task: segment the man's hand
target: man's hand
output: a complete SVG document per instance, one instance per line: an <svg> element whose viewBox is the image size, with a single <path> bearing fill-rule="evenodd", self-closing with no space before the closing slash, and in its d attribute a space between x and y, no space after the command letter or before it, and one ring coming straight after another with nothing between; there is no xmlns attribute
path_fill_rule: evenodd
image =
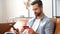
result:
<svg viewBox="0 0 60 34"><path fill-rule="evenodd" d="M38 34L31 28L26 29L28 30L28 34Z"/></svg>
<svg viewBox="0 0 60 34"><path fill-rule="evenodd" d="M17 34L20 34L19 29L17 29L13 31Z"/></svg>
<svg viewBox="0 0 60 34"><path fill-rule="evenodd" d="M13 32L17 34L21 34L20 33L18 28L14 30L12 27L10 30L10 32Z"/></svg>

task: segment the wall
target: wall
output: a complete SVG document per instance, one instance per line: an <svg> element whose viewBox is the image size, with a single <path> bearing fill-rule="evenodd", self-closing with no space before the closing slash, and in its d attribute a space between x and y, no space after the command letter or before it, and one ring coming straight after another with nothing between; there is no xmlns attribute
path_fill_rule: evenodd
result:
<svg viewBox="0 0 60 34"><path fill-rule="evenodd" d="M19 17L20 15L24 15L25 17L28 17L27 13L28 14L28 11L26 10L25 6L23 6L24 5L21 0L6 0L6 6L7 6L6 12L7 11L7 15L8 15L8 17ZM48 16L49 18L52 18L52 0L42 0L43 1L43 8L44 8L44 12L46 14L46 16ZM32 11L30 11L30 16L32 16L33 17L34 15ZM23 7L22 6L23 6Z"/></svg>
<svg viewBox="0 0 60 34"><path fill-rule="evenodd" d="M6 6L5 0L0 0L0 23L2 23L7 22L7 17Z"/></svg>
<svg viewBox="0 0 60 34"><path fill-rule="evenodd" d="M42 0L43 2L43 7L44 9L43 10L46 16L50 18L54 17L52 15L52 0Z"/></svg>
<svg viewBox="0 0 60 34"><path fill-rule="evenodd" d="M27 16L27 12L26 8L23 3L22 0L6 0L6 7L7 7L6 11L8 16L6 17L19 17L21 15L25 15L26 18Z"/></svg>
<svg viewBox="0 0 60 34"><path fill-rule="evenodd" d="M53 10L53 17L56 18L56 7L57 9L56 4L56 0L53 0L53 8L52 6Z"/></svg>
<svg viewBox="0 0 60 34"><path fill-rule="evenodd" d="M57 16L60 16L60 0L57 0Z"/></svg>
<svg viewBox="0 0 60 34"><path fill-rule="evenodd" d="M21 15L25 15L23 16L28 17L28 11L27 11L25 6L22 1L24 0L0 0L1 4L2 3L2 7L0 6L1 7L0 10L0 14L1 16L0 17L2 21L3 22L7 22L7 19L10 18L20 17ZM42 0L43 2L44 12L46 15L47 16L50 18L52 18L52 0ZM34 15L33 11L30 11L30 16L33 17ZM1 2L1 1L2 1L3 2ZM1 10L1 8L2 8L2 9ZM0 22L1 22L1 21L0 20Z"/></svg>
<svg viewBox="0 0 60 34"><path fill-rule="evenodd" d="M2 0L0 0L0 22L2 22Z"/></svg>
<svg viewBox="0 0 60 34"><path fill-rule="evenodd" d="M9 18L21 17L19 16L24 15L25 17L29 16L27 15L28 13L26 12L29 12L25 9L27 8L21 3L23 3L22 0L0 0L0 23L2 23L3 21L3 23L8 21Z"/></svg>

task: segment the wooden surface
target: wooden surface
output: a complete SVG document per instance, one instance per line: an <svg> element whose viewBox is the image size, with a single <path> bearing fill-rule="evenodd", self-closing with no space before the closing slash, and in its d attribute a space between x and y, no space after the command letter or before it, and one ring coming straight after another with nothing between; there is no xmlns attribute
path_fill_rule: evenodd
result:
<svg viewBox="0 0 60 34"><path fill-rule="evenodd" d="M9 31L12 25L14 25L15 22L11 23L13 22L9 23L0 23L0 34L4 34L5 32Z"/></svg>
<svg viewBox="0 0 60 34"><path fill-rule="evenodd" d="M55 33L56 34L60 34L60 18L57 18L56 26Z"/></svg>

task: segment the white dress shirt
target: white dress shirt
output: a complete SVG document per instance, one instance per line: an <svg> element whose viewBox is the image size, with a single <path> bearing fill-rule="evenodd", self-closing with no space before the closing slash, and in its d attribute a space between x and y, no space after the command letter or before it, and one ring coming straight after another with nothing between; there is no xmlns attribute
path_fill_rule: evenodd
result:
<svg viewBox="0 0 60 34"><path fill-rule="evenodd" d="M40 21L40 19L36 19L32 27L33 30L36 31L39 25Z"/></svg>

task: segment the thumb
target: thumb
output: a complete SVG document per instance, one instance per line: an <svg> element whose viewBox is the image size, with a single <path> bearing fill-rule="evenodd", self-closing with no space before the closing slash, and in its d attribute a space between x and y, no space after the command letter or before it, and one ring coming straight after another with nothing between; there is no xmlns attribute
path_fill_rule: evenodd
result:
<svg viewBox="0 0 60 34"><path fill-rule="evenodd" d="M19 29L17 27L16 31L19 32Z"/></svg>
<svg viewBox="0 0 60 34"><path fill-rule="evenodd" d="M16 31L16 34L19 34L19 29L17 27Z"/></svg>

